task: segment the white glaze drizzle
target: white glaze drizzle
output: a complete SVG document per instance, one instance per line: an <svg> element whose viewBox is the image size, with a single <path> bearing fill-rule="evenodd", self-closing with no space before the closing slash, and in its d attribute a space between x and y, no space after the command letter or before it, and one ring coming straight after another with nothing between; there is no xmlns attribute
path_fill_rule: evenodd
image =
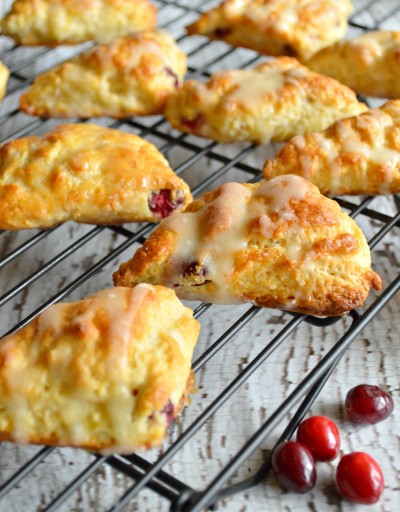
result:
<svg viewBox="0 0 400 512"><path fill-rule="evenodd" d="M229 105L229 103L242 103L250 107L254 107L260 103L268 94L277 94L285 84L285 77L280 69L264 69L263 71L243 70L234 70L229 73L230 81L232 88L224 98L224 103Z"/></svg>
<svg viewBox="0 0 400 512"><path fill-rule="evenodd" d="M376 138L374 138L372 146L360 140L360 135L351 127L349 123L343 122L338 122L338 133L342 150L345 153L354 153L359 154L376 163L384 165L397 165L400 161L400 151L382 145L382 135L389 121L387 116L383 115L379 110L373 110L357 119L357 123L360 128L367 128L372 125L372 129L376 130L378 134ZM335 158L337 153L333 152L328 154L329 159Z"/></svg>
<svg viewBox="0 0 400 512"><path fill-rule="evenodd" d="M316 133L312 135L313 140L325 153L329 162L331 171L331 189L333 192L341 189L341 168L336 162L337 157L341 154L353 154L363 156L367 161L371 161L389 170L397 168L400 164L400 151L383 145L385 128L392 123L389 117L380 110L376 109L358 117L357 122L358 129L364 130L372 130L377 132L377 136L373 140L373 146L367 143L362 141L358 132L354 130L350 124L346 122L337 122L337 132L339 139L338 144L323 134ZM306 178L308 172L311 172L311 168L306 165L302 165L303 174ZM294 144L299 148L299 142L297 139ZM390 177L390 171L387 176ZM309 164L311 167L311 160Z"/></svg>
<svg viewBox="0 0 400 512"><path fill-rule="evenodd" d="M376 32L372 32L342 43L347 44L353 47L358 50L364 51L364 55L364 57L372 64L374 64L376 59L380 58L384 55L385 51L386 42L385 38L382 39ZM369 53L365 52L366 49Z"/></svg>
<svg viewBox="0 0 400 512"><path fill-rule="evenodd" d="M193 262L197 262L206 268L206 278L217 285L217 295L213 295L212 301L220 304L238 302L240 298L233 298L230 289L230 282L234 268L234 259L238 252L247 248L248 232L250 228L263 236L270 237L278 222L295 222L297 218L290 201L303 201L310 185L302 178L293 175L277 177L270 181L261 184L253 190L237 183L227 183L220 188L220 193L216 199L196 212L189 212L181 214L175 214L162 221L160 227L178 233L174 252L165 279L170 287L177 282L184 266ZM301 244L296 237L288 241L289 257L298 258L301 252ZM184 298L184 292L178 288L176 293ZM278 214L278 220L270 219L273 214Z"/></svg>
<svg viewBox="0 0 400 512"><path fill-rule="evenodd" d="M276 29L285 32L291 30L298 22L299 2L291 2L289 1L284 3L271 2L271 3L258 6L254 3L246 6L246 10L243 13L244 16L258 23L262 20L270 18L273 25Z"/></svg>
<svg viewBox="0 0 400 512"><path fill-rule="evenodd" d="M70 361L75 359L71 342L58 341L47 357L47 378L38 365L38 358L41 357L40 346L43 336L47 333L58 339L65 331L65 321L62 314L70 305L65 303L51 306L39 317L36 335L24 365L17 361L6 366L4 373L10 392L10 397L4 399L13 427L13 438L20 442L27 442L32 427L31 422L32 413L27 399L29 387L34 383L48 378L50 384L65 386L70 382L69 396L64 393L62 405L56 408L60 424L60 442L72 442L83 443L90 440L90 421L88 417L90 410L85 393L89 393L89 400L95 398L90 391L78 388L71 380ZM96 313L106 314L105 324L109 325L109 331L102 334L108 350L106 362L109 388L105 404L116 445L129 446L131 419L136 398L132 394L128 384L127 373L129 369L128 353L129 343L136 316L143 302L150 293L154 293L154 288L147 284L140 284L128 292L125 288L116 288L99 292L93 296L85 311L73 319L69 327L87 332L87 328L94 329L92 334L95 338L98 334L93 322ZM0 350L7 356L14 343L13 338L3 339ZM50 410L53 404L49 404Z"/></svg>
<svg viewBox="0 0 400 512"><path fill-rule="evenodd" d="M163 62L168 62L168 56L162 50L157 40L137 40L137 42L133 39L134 44L130 47L129 57L126 66L126 70L128 71L138 65L142 57L147 57L150 55L156 55L160 57ZM112 52L98 51L94 50L98 57L103 60L103 67L107 67L111 65L112 59Z"/></svg>

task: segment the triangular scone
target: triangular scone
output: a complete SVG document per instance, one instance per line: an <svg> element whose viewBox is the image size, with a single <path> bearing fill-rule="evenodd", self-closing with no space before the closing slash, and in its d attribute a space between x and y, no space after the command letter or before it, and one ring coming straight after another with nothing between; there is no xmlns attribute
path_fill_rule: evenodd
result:
<svg viewBox="0 0 400 512"><path fill-rule="evenodd" d="M57 127L41 137L34 136L15 140L0 147L0 229L46 228L70 220L94 224L117 224L142 221L157 222L174 210L184 208L192 199L189 188L172 170L163 155L150 143L135 135L91 124L66 124Z"/></svg>
<svg viewBox="0 0 400 512"><path fill-rule="evenodd" d="M199 325L189 308L183 306L173 291L162 287L143 284L132 289L118 288L104 290L80 302L56 304L50 307L19 331L3 339L0 344L0 440L11 440L16 442L79 447L99 451L126 453L160 444L172 419L177 416L186 403L193 384L191 369L191 358L199 333Z"/></svg>
<svg viewBox="0 0 400 512"><path fill-rule="evenodd" d="M338 121L322 133L312 133L305 136L295 136L281 149L273 160L267 160L264 166L264 175L266 179L285 174L292 173L303 177L317 185L322 193L331 195L350 194L391 194L400 192L400 100L393 100L378 109L371 110L358 116Z"/></svg>
<svg viewBox="0 0 400 512"><path fill-rule="evenodd" d="M7 84L9 78L9 74L10 74L8 69L0 60L0 100L2 100L5 95Z"/></svg>
<svg viewBox="0 0 400 512"><path fill-rule="evenodd" d="M350 87L359 94L393 99L400 98L400 31L379 31L368 33L350 40L340 42L319 52L310 60L304 63L315 71L331 76Z"/></svg>
<svg viewBox="0 0 400 512"><path fill-rule="evenodd" d="M186 57L169 34L161 31L145 31L121 38L110 44L98 46L79 56L37 77L34 83L21 98L20 102L22 110L29 114L50 117L78 117L85 118L103 116L108 116L117 118L135 115L149 115L162 113L168 98L182 82L187 68Z"/></svg>
<svg viewBox="0 0 400 512"><path fill-rule="evenodd" d="M368 108L358 101L354 92L333 79L310 71L296 60L289 57L280 57L261 64L253 69L224 71L214 74L206 84L189 79L170 99L165 112L166 117L174 128L222 142L250 141L256 143L265 143L271 141L284 141L295 135L325 129L336 120L363 112Z"/></svg>
<svg viewBox="0 0 400 512"><path fill-rule="evenodd" d="M234 46L246 47L267 55L286 55L295 56L300 59L310 58L312 54L344 37L348 26L347 20L352 11L352 5L350 0L224 0L221 5L205 13L195 22L187 28L188 34L201 34L213 39L226 41Z"/></svg>
<svg viewBox="0 0 400 512"><path fill-rule="evenodd" d="M342 211L337 203L320 194L316 187L299 176L287 175L257 184L228 183L194 201L183 213L175 214L162 222L129 262L124 263L114 275L114 284L121 286L133 286L141 282L157 283L173 288L179 297L190 300L229 304L249 302L261 306L325 316L340 315L363 304L371 287L381 289L381 279L371 268L370 251L363 234L352 219Z"/></svg>
<svg viewBox="0 0 400 512"><path fill-rule="evenodd" d="M156 25L156 9L149 0L15 0L10 10L0 22L0 30L2 34L12 37L17 45L41 45L54 46L62 44L76 44L88 41L109 42L119 37L141 30L153 29Z"/></svg>

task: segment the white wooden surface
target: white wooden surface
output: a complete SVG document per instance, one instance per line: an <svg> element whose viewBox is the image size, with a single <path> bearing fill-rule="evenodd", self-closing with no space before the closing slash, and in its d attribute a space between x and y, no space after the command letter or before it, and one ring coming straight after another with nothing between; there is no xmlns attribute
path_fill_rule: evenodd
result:
<svg viewBox="0 0 400 512"><path fill-rule="evenodd" d="M385 476L385 491L379 503L369 507L369 511L393 512L400 509L399 471L400 467L399 434L400 422L398 349L400 330L398 321L400 297L396 296L352 345L311 409L310 414L324 414L336 421L342 436L342 452L366 451L379 461ZM174 458L166 469L197 490L205 487L328 350L350 324L346 319L325 330L303 324ZM279 311L263 310L198 373L199 392L173 428L161 451L166 449L254 357L291 318ZM269 478L265 483L221 503L220 509L230 511L335 511L356 512L367 509L343 500L334 488L335 463L319 464L317 485L311 493L301 496L285 492ZM106 230L0 309L1 334L20 321L125 239ZM0 512L39 511L93 460L93 456L80 450L57 449L0 502ZM2 270L0 291L2 295L92 228L69 223L60 227L43 241ZM364 382L385 386L391 392L395 402L395 413L386 421L373 427L355 427L346 420L343 404L347 389ZM62 511L106 511L133 482L104 464L62 507ZM213 306L201 319L202 330L196 353L201 355L249 306L222 307ZM400 240L398 232L391 232L373 251L374 268L382 275L386 287L400 272L399 258ZM40 50L20 49L7 56L6 63L11 66L37 54L36 63L18 71L25 77L48 67L55 61L81 49L55 49L42 56ZM5 481L41 448L30 446L21 448L4 442L0 447L0 484ZM111 285L111 272L134 252L131 247L67 298L74 300ZM126 509L132 511L168 511L168 503L150 491L143 491ZM221 165L204 157L182 174L192 188ZM234 481L248 476L258 467L283 428L283 423L268 441L243 466ZM0 239L0 258L24 241L32 236L32 232L4 233ZM36 121L19 113L0 126L1 139L9 137L19 128ZM209 48L195 54L191 60L191 66L200 66L228 48L222 43L213 43ZM371 24L374 16L392 9L399 0L377 1L358 21ZM246 50L238 50L211 69L237 65L254 55ZM260 167L266 157L276 151L274 147L258 147L247 161ZM193 154L175 147L167 155L174 169ZM183 33L182 28L197 16L183 12L182 17L169 27L177 37ZM374 199L371 208L394 213L392 198ZM3 104L0 116L16 108L20 90ZM381 224L359 219L368 237L378 230ZM203 40L199 38L185 38L181 46L187 51L196 48ZM222 180L247 180L247 174L232 169ZM236 145L215 148L224 155L236 155L242 147ZM174 18L177 11L169 7L162 11L161 23ZM400 28L400 19L390 18L383 27ZM36 128L35 133L41 133L54 123L48 122ZM149 460L156 460L159 450L146 455ZM150 137L159 147L164 144L159 138ZM0 13L11 3L3 0ZM0 50L10 43L0 39ZM208 142L187 138L203 146ZM353 2L360 8L368 1ZM203 3L203 7L219 3L214 1ZM169 130L166 122L162 129Z"/></svg>

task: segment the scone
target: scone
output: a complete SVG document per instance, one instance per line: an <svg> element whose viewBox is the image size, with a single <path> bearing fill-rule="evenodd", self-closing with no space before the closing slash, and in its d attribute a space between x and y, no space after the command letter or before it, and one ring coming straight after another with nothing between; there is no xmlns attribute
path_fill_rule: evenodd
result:
<svg viewBox="0 0 400 512"><path fill-rule="evenodd" d="M205 13L195 22L186 28L189 34L200 34L216 40L222 40L234 46L246 47L267 55L284 55L295 56L301 60L309 58L317 51L341 39L345 35L348 25L347 20L352 11L352 4L350 0L224 0L221 5Z"/></svg>
<svg viewBox="0 0 400 512"><path fill-rule="evenodd" d="M0 22L0 33L12 37L17 45L43 45L54 46L62 44L76 44L88 41L109 42L119 37L141 30L153 29L156 25L156 8L147 0L15 0L10 10Z"/></svg>
<svg viewBox="0 0 400 512"><path fill-rule="evenodd" d="M340 42L319 52L312 58L306 62L307 66L317 72L325 74L334 78L350 87L359 94L393 99L400 98L400 31L378 31L365 34L350 40Z"/></svg>
<svg viewBox="0 0 400 512"><path fill-rule="evenodd" d="M126 453L160 444L172 419L177 416L187 401L193 382L191 367L192 352L199 334L199 323L193 318L191 310L181 304L173 291L163 287L140 284L133 289L117 288L104 290L79 302L54 304L19 331L3 339L0 344L0 440L10 440L16 442L79 447L97 451Z"/></svg>
<svg viewBox="0 0 400 512"><path fill-rule="evenodd" d="M194 201L183 213L177 213L164 220L128 262L124 263L114 275L114 284L118 286L134 286L138 283L157 283L173 288L180 298L223 304L250 303L263 307L277 308L309 314L328 316L341 315L363 304L371 287L380 290L382 280L371 268L370 251L363 234L352 219L342 211L337 203L320 194L317 187L298 176L287 175L257 184L228 183Z"/></svg>
<svg viewBox="0 0 400 512"><path fill-rule="evenodd" d="M120 224L126 222L158 222L176 209L183 209L192 199L189 188L172 170L163 155L152 144L137 136L120 131L91 124L65 124L57 127L41 137L33 136L12 141L0 147L0 229L5 230L36 228L47 228L69 220L94 224Z"/></svg>
<svg viewBox="0 0 400 512"><path fill-rule="evenodd" d="M267 160L264 166L264 177L269 179L279 175L291 173L302 176L319 187L321 193L334 195L347 194L392 194L400 192L400 100L393 100L378 109L371 110L358 116L338 121L323 132L294 137L281 149L273 160Z"/></svg>
<svg viewBox="0 0 400 512"><path fill-rule="evenodd" d="M323 130L338 119L361 113L368 108L358 101L354 92L333 79L312 72L291 57L280 57L261 64L251 70L240 70L224 71L214 74L206 84L192 80L187 81L169 100L165 114L172 126L182 131L209 138L219 142L250 141L254 143L265 143L271 141L284 141L297 134Z"/></svg>
<svg viewBox="0 0 400 512"><path fill-rule="evenodd" d="M136 115L149 115L162 113L169 95L182 83L187 67L186 56L179 48L171 36L163 31L145 31L121 38L110 44L98 46L68 61L36 78L35 82L21 98L20 103L22 110L29 114L50 117L78 117L85 118L103 116L118 118Z"/></svg>
<svg viewBox="0 0 400 512"><path fill-rule="evenodd" d="M1 101L4 97L6 92L7 83L9 78L9 74L10 74L8 69L0 60L0 99Z"/></svg>

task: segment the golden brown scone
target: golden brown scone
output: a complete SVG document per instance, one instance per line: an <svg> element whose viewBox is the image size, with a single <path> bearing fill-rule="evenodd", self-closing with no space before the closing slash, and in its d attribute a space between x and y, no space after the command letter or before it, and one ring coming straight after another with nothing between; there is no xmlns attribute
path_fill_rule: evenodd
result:
<svg viewBox="0 0 400 512"><path fill-rule="evenodd" d="M50 117L78 117L85 118L103 116L118 118L136 115L149 115L162 113L168 98L182 82L187 68L186 56L179 48L171 36L163 31L146 31L122 38L110 44L98 46L79 56L39 76L21 99L21 109L29 114Z"/></svg>
<svg viewBox="0 0 400 512"><path fill-rule="evenodd" d="M211 39L222 40L234 46L246 47L267 55L284 55L295 56L301 60L311 57L314 53L344 37L348 27L347 20L352 11L352 4L350 0L224 0L221 5L205 13L195 22L187 28L188 33L205 35Z"/></svg>
<svg viewBox="0 0 400 512"><path fill-rule="evenodd" d="M155 283L174 288L178 296L185 299L227 304L251 302L256 305L324 316L340 315L363 304L371 287L380 290L382 280L371 268L370 251L363 234L352 219L342 211L337 203L321 195L315 186L298 176L287 175L257 184L228 183L194 201L183 213L175 214L162 222L129 262L124 263L114 275L114 284L120 286L133 286L141 282Z"/></svg>
<svg viewBox="0 0 400 512"><path fill-rule="evenodd" d="M10 10L0 22L0 30L2 34L12 37L17 45L41 45L54 46L62 44L76 44L88 41L109 42L119 37L141 30L153 29L156 25L156 8L147 0L15 0Z"/></svg>
<svg viewBox="0 0 400 512"><path fill-rule="evenodd" d="M269 179L279 175L291 173L302 176L319 187L322 193L331 195L350 194L391 194L400 192L400 100L393 100L378 109L371 110L358 116L338 121L324 132L294 137L281 149L273 160L267 160L264 166L264 177Z"/></svg>
<svg viewBox="0 0 400 512"><path fill-rule="evenodd" d="M172 170L167 161L155 146L140 137L120 131L91 124L66 124L57 127L41 137L34 136L15 140L0 147L0 229L5 230L35 228L47 228L69 220L94 224L120 224L126 222L158 222L176 209L183 209L192 199L189 188Z"/></svg>
<svg viewBox="0 0 400 512"><path fill-rule="evenodd" d="M338 119L355 115L367 110L367 106L358 101L354 92L333 79L312 72L291 57L280 57L261 64L250 70L239 70L225 71L214 74L207 83L201 83L194 80L187 81L169 100L165 114L171 125L179 130L222 142L250 141L256 143L265 143L271 141L284 141L295 135L324 129Z"/></svg>
<svg viewBox="0 0 400 512"><path fill-rule="evenodd" d="M350 40L340 42L317 53L311 60L307 61L306 65L315 71L332 77L347 85L359 94L387 98L400 98L400 31L379 31L368 33Z"/></svg>
<svg viewBox="0 0 400 512"><path fill-rule="evenodd" d="M6 91L7 84L9 77L10 74L8 69L0 60L0 100L2 100L5 95Z"/></svg>
<svg viewBox="0 0 400 512"><path fill-rule="evenodd" d="M160 444L171 421L187 402L193 381L191 370L191 358L199 333L199 323L194 319L190 309L182 305L173 291L163 287L140 284L133 289L117 288L104 290L79 302L57 304L50 307L19 331L3 339L0 345L0 440L11 440L16 442L79 447L98 451L126 453Z"/></svg>

